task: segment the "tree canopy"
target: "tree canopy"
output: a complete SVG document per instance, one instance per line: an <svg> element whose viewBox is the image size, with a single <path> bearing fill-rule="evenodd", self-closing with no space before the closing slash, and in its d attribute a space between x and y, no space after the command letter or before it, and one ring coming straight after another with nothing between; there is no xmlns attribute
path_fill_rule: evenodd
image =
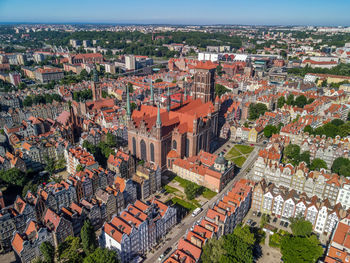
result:
<svg viewBox="0 0 350 263"><path fill-rule="evenodd" d="M249 105L249 118L250 120L254 120L257 119L267 111L268 111L267 106L265 104L261 103L257 103L255 104L253 103Z"/></svg>
<svg viewBox="0 0 350 263"><path fill-rule="evenodd" d="M54 261L55 248L53 246L50 242L46 241L40 245L40 251L42 254L45 262L48 263L53 263Z"/></svg>
<svg viewBox="0 0 350 263"><path fill-rule="evenodd" d="M84 224L81 230L81 238L84 251L87 255L93 253L97 246L97 244L95 232L93 227L91 224L90 220L87 219L84 223Z"/></svg>
<svg viewBox="0 0 350 263"><path fill-rule="evenodd" d="M310 126L309 125L304 128L304 132L308 132L309 134L318 135L325 135L329 137L333 138L338 135L341 137L345 137L349 135L350 135L350 123L349 121L345 123L341 120L339 119L335 119L330 122L323 125L315 129L314 129Z"/></svg>
<svg viewBox="0 0 350 263"><path fill-rule="evenodd" d="M224 94L230 90L228 89L224 86L220 84L215 84L215 95L216 95L220 97Z"/></svg>
<svg viewBox="0 0 350 263"><path fill-rule="evenodd" d="M95 250L95 251L86 257L83 262L86 263L118 263L120 262L115 251L110 250L99 247Z"/></svg>
<svg viewBox="0 0 350 263"><path fill-rule="evenodd" d="M317 261L323 254L323 250L316 236L314 235L307 237L291 236L287 235L283 237L281 247L282 258L284 262L289 263L303 263L308 262L312 263Z"/></svg>
<svg viewBox="0 0 350 263"><path fill-rule="evenodd" d="M308 221L306 220L302 217L299 217L295 218L290 218L291 224L290 226L292 230L294 236L301 236L303 237L310 236L312 232L312 224Z"/></svg>
<svg viewBox="0 0 350 263"><path fill-rule="evenodd" d="M279 130L278 127L277 127L273 125L267 125L266 127L265 125L264 132L264 136L268 138L269 138L274 134L278 134Z"/></svg>
<svg viewBox="0 0 350 263"><path fill-rule="evenodd" d="M346 158L342 157L338 157L340 158L335 159L332 165L331 169L333 173L337 173L338 174L346 177L350 177L350 160Z"/></svg>
<svg viewBox="0 0 350 263"><path fill-rule="evenodd" d="M311 170L320 171L321 168L327 169L327 163L323 160L319 158L315 158L311 163L310 168Z"/></svg>

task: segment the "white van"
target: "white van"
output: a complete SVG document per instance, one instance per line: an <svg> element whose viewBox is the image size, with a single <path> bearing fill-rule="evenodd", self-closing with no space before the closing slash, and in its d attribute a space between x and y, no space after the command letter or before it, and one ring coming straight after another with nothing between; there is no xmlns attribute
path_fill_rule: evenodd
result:
<svg viewBox="0 0 350 263"><path fill-rule="evenodd" d="M192 216L194 217L198 215L202 210L202 208L197 208L193 211Z"/></svg>

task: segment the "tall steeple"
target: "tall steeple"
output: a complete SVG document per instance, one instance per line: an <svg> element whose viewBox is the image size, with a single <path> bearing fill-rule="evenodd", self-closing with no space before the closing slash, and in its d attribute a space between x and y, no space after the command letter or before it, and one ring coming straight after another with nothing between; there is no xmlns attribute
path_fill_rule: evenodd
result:
<svg viewBox="0 0 350 263"><path fill-rule="evenodd" d="M160 111L160 107L158 103L157 115L156 126L157 128L161 128L162 123L161 122Z"/></svg>
<svg viewBox="0 0 350 263"><path fill-rule="evenodd" d="M131 112L130 101L129 90L128 86L126 86L127 92L127 120L131 120Z"/></svg>
<svg viewBox="0 0 350 263"><path fill-rule="evenodd" d="M171 101L170 92L169 87L168 85L167 98L167 111L169 112L170 111Z"/></svg>
<svg viewBox="0 0 350 263"><path fill-rule="evenodd" d="M151 78L150 87L150 93L151 91L150 97L150 101L153 106L154 102L154 96L153 85L152 80Z"/></svg>
<svg viewBox="0 0 350 263"><path fill-rule="evenodd" d="M96 68L93 68L93 80L95 83L99 82L99 79Z"/></svg>

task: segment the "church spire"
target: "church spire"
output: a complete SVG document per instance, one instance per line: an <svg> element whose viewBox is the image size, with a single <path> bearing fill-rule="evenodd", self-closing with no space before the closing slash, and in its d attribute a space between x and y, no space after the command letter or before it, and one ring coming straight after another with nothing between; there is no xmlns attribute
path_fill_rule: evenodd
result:
<svg viewBox="0 0 350 263"><path fill-rule="evenodd" d="M167 98L167 111L169 112L170 111L171 101L170 92L169 87L168 85Z"/></svg>
<svg viewBox="0 0 350 263"><path fill-rule="evenodd" d="M151 91L150 100L151 104L155 103L154 102L154 94L152 80L151 78L150 87L150 93Z"/></svg>
<svg viewBox="0 0 350 263"><path fill-rule="evenodd" d="M160 111L160 107L158 103L157 115L156 126L158 128L160 128L162 124L161 122Z"/></svg>
<svg viewBox="0 0 350 263"><path fill-rule="evenodd" d="M93 68L93 80L95 83L99 82L99 79L96 68Z"/></svg>
<svg viewBox="0 0 350 263"><path fill-rule="evenodd" d="M127 117L129 121L131 117L131 110L130 103L129 88L130 87L126 86L127 92Z"/></svg>

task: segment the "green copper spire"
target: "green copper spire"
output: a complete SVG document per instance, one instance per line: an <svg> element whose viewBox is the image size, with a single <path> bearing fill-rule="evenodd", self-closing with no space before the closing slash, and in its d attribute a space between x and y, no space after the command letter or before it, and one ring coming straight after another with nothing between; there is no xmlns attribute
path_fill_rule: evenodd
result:
<svg viewBox="0 0 350 263"><path fill-rule="evenodd" d="M167 111L169 112L170 111L171 101L170 92L169 87L168 85L167 96Z"/></svg>
<svg viewBox="0 0 350 263"><path fill-rule="evenodd" d="M157 108L158 106L157 114L156 127L159 128L161 127L162 123L161 122L160 111L160 107L158 104Z"/></svg>
<svg viewBox="0 0 350 263"><path fill-rule="evenodd" d="M127 117L130 117L131 115L130 99L129 94L129 90L128 86L126 87L127 91Z"/></svg>
<svg viewBox="0 0 350 263"><path fill-rule="evenodd" d="M99 79L96 68L94 68L93 71L93 81L95 82L99 82Z"/></svg>
<svg viewBox="0 0 350 263"><path fill-rule="evenodd" d="M301 86L300 80L298 83L297 89L300 90Z"/></svg>
<svg viewBox="0 0 350 263"><path fill-rule="evenodd" d="M154 94L152 80L151 78L150 87L151 96L150 99L151 103L155 102L154 101Z"/></svg>

